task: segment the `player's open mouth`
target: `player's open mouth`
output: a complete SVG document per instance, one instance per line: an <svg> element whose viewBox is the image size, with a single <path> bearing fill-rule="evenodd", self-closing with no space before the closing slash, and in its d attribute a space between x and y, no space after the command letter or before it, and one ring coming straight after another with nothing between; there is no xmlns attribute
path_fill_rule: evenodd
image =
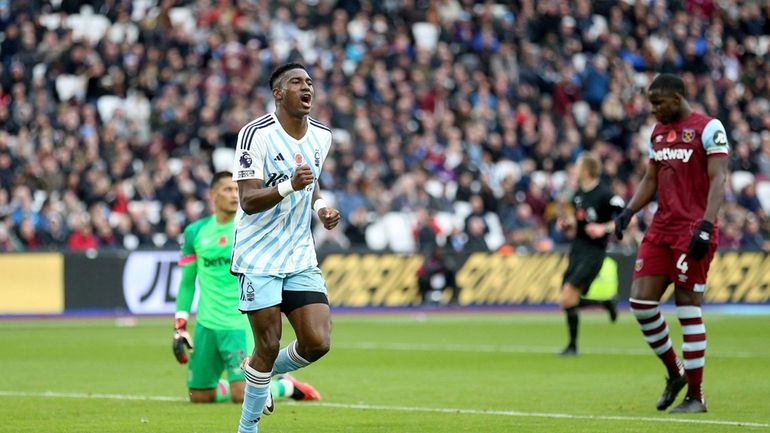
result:
<svg viewBox="0 0 770 433"><path fill-rule="evenodd" d="M303 94L300 98L302 105L308 108L311 106L312 99L312 95L309 93L305 93L307 94Z"/></svg>

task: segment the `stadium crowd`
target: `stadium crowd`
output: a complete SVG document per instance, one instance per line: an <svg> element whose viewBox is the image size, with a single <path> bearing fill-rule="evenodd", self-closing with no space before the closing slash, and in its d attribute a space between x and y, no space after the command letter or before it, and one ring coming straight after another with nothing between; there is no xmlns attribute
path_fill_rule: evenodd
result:
<svg viewBox="0 0 770 433"><path fill-rule="evenodd" d="M569 211L572 165L580 151L594 152L603 159L603 178L619 194L628 199L642 176L653 122L643 91L657 72L682 73L695 108L721 119L730 135L732 175L721 217L720 247L770 251L770 5L736 0L636 1L601 1L343 0L133 0L52 1L18 0L0 2L0 251L55 249L176 248L182 228L207 212L206 186L214 171L230 169L236 134L242 125L274 108L266 81L273 67L290 60L307 64L315 83L314 117L334 129L334 145L319 182L343 216L343 227L317 240L328 248L368 247L408 251L445 245L456 251L499 250L508 252L549 251L568 242L554 227L556 218ZM633 248L655 207L648 208L622 244Z"/></svg>

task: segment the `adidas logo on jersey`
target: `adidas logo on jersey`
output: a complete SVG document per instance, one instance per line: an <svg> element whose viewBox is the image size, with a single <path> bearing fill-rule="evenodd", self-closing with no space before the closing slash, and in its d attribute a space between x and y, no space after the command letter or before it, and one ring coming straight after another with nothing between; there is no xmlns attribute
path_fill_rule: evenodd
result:
<svg viewBox="0 0 770 433"><path fill-rule="evenodd" d="M693 149L669 148L665 148L660 150L652 152L652 156L654 160L658 161L677 160L681 160L686 163L688 162L691 157L693 153Z"/></svg>
<svg viewBox="0 0 770 433"><path fill-rule="evenodd" d="M283 153L279 153L278 155L274 157L274 161L285 161L285 159L282 154Z"/></svg>

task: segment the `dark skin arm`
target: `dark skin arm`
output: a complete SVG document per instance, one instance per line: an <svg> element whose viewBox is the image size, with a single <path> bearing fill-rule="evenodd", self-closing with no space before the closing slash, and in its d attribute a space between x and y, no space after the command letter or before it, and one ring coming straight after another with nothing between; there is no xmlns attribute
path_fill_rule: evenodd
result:
<svg viewBox="0 0 770 433"><path fill-rule="evenodd" d="M238 180L239 201L244 212L249 215L270 209L279 203L283 198L278 191L278 187L262 188L263 180L258 179ZM304 165L296 169L290 181L293 189L296 191L300 190L311 184L314 180L312 172L308 165Z"/></svg>
<svg viewBox="0 0 770 433"><path fill-rule="evenodd" d="M716 220L718 212L724 200L724 185L727 176L728 158L724 157L712 157L708 159L708 175L710 184L706 210L703 217L704 220L714 223Z"/></svg>
<svg viewBox="0 0 770 433"><path fill-rule="evenodd" d="M330 230L336 227L340 219L340 215L338 210L333 208L325 207L318 210L318 215L320 220L324 226L325 229ZM316 201L321 198L320 193L320 186L316 181L316 186L313 191L312 201L311 201L314 205Z"/></svg>
<svg viewBox="0 0 770 433"><path fill-rule="evenodd" d="M655 164L651 162L649 162L644 176L637 188L632 198L626 207L635 213L636 213L650 202L653 198L657 190L657 168Z"/></svg>

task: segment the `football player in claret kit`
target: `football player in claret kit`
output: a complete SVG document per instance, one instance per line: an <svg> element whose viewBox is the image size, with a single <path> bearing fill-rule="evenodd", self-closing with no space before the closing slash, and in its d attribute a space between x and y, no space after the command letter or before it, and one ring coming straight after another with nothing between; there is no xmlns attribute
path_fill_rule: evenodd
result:
<svg viewBox="0 0 770 433"><path fill-rule="evenodd" d="M614 298L600 301L587 299L583 297L588 291L601 269L605 259L609 236L614 230L613 217L620 212L624 204L623 200L611 192L609 188L600 181L601 164L599 160L585 152L578 158L575 168L575 175L578 181L578 188L573 198L575 209L575 218L557 221L557 228L563 231L575 227L575 236L571 244L568 267L564 275L560 300L560 306L565 312L569 333L569 343L559 355L566 356L577 356L578 314L578 308L594 305L601 305L608 311L611 321L615 322L617 314Z"/></svg>
<svg viewBox="0 0 770 433"><path fill-rule="evenodd" d="M290 372L306 366L324 356L329 351L331 323L326 286L317 262L311 230L311 216L314 212L328 231L339 223L339 212L321 199L317 180L332 142L331 129L309 117L314 95L313 81L302 64L290 63L277 68L268 80L277 110L245 125L239 132L234 163L234 180L238 182L240 209L235 231L231 271L238 276L240 287L239 309L248 315L255 342L255 350L244 366L246 386L238 433L257 433L260 416L271 411L269 385L271 376ZM279 351L283 312L288 319L298 338Z"/></svg>
<svg viewBox="0 0 770 433"><path fill-rule="evenodd" d="M706 412L707 408L701 385L705 361L706 337L701 308L708 269L717 246L717 215L724 198L724 185L727 174L727 157L729 149L726 133L721 121L693 111L685 98L685 87L681 78L670 74L661 74L654 79L648 90L648 99L657 122L652 133L647 170L633 197L615 221L616 236L620 239L634 214L658 195L658 208L638 252L631 291L630 307L642 330L645 339L669 372L664 391L657 403L657 410L665 410L674 402L678 393L687 385L687 394L682 403L673 409L671 413L691 413ZM677 315L683 334L682 363L672 345L667 324L660 312L659 303L668 286L673 283Z"/></svg>

